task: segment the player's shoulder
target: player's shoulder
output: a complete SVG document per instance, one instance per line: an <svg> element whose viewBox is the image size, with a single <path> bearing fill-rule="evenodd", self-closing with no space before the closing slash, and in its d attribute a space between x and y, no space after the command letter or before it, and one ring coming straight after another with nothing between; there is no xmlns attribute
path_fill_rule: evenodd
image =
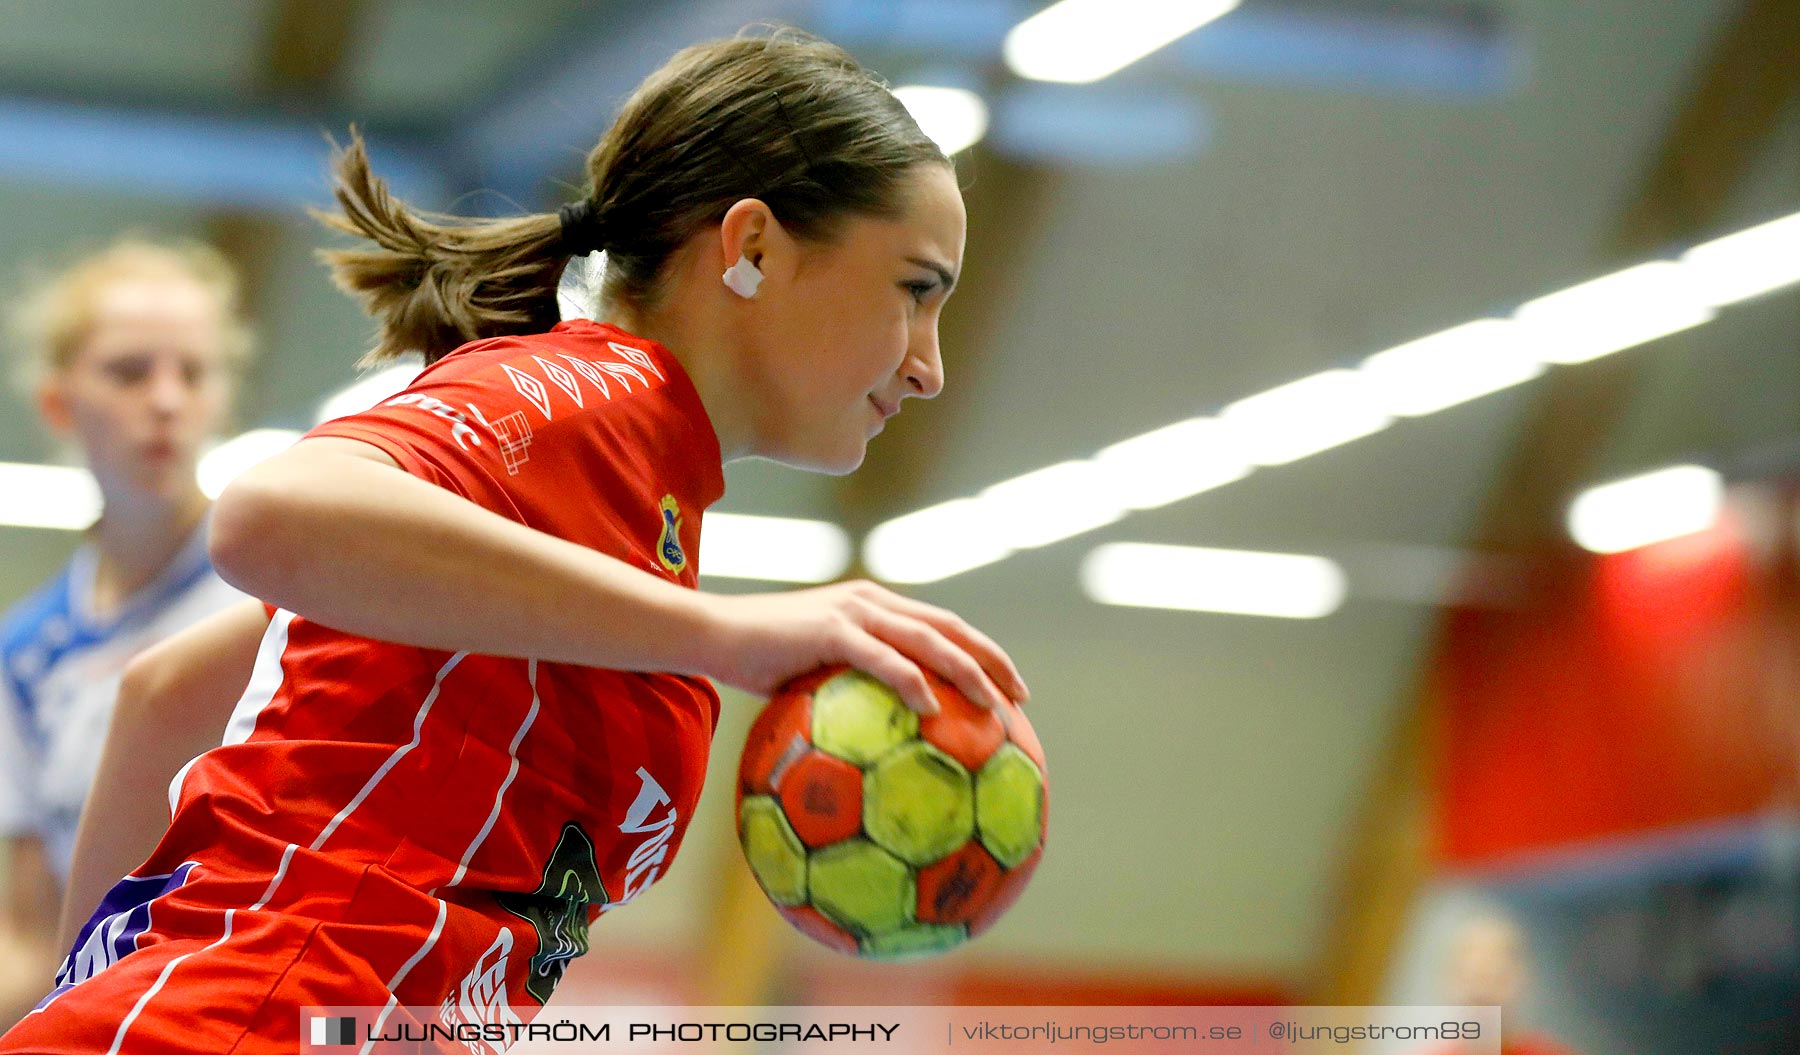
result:
<svg viewBox="0 0 1800 1055"><path fill-rule="evenodd" d="M0 655L11 657L43 642L46 637L55 638L66 631L73 616L72 596L70 586L71 566L65 564L57 573L31 593L8 608L0 618Z"/></svg>
<svg viewBox="0 0 1800 1055"><path fill-rule="evenodd" d="M655 342L632 334L615 326L586 319L573 319L559 323L547 332L500 336L468 342L419 373L415 383L471 374L506 362L538 356L588 358L596 357L633 366L655 377L663 375L668 353Z"/></svg>
<svg viewBox="0 0 1800 1055"><path fill-rule="evenodd" d="M464 345L420 374L419 382L483 373L516 381L519 369L546 376L555 385L574 384L578 377L603 390L636 391L659 386L669 378L671 355L654 341L638 337L616 327L576 318L543 333L495 337Z"/></svg>
<svg viewBox="0 0 1800 1055"><path fill-rule="evenodd" d="M546 333L491 338L463 346L420 375L407 392L388 402L430 401L436 393L456 392L457 398L489 392L502 403L512 403L530 419L545 423L580 412L592 413L619 404L642 405L638 397L662 389L681 372L676 359L656 342L635 336L608 324L581 319L565 321Z"/></svg>
<svg viewBox="0 0 1800 1055"><path fill-rule="evenodd" d="M0 673L12 695L23 700L63 651L73 644L78 632L73 607L70 579L71 568L65 564L52 578L0 616Z"/></svg>

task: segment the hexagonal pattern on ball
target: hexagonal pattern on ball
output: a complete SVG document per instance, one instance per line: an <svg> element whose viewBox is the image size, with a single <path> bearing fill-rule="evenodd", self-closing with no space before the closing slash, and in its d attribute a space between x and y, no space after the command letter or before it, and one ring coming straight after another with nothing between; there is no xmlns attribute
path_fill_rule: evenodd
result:
<svg viewBox="0 0 1800 1055"><path fill-rule="evenodd" d="M1022 862L1006 871L984 905L977 910L967 921L970 937L978 936L991 927L1016 901L1028 883L1044 852L1041 845Z"/></svg>
<svg viewBox="0 0 1800 1055"><path fill-rule="evenodd" d="M775 905L776 909L789 923L806 936L838 952L853 956L860 954L859 940L817 910L809 906L791 906Z"/></svg>
<svg viewBox="0 0 1800 1055"><path fill-rule="evenodd" d="M830 679L815 691L811 709L811 738L814 745L860 767L866 767L897 745L917 736L919 727L918 715L907 708L890 687L863 672L851 670Z"/></svg>
<svg viewBox="0 0 1800 1055"><path fill-rule="evenodd" d="M808 750L782 773L778 793L783 812L796 833L809 847L817 848L858 835L862 824L863 775L856 767L841 759L816 750Z"/></svg>
<svg viewBox="0 0 1800 1055"><path fill-rule="evenodd" d="M965 923L984 907L1001 885L1004 871L978 840L970 840L948 856L918 870L916 877L918 901L914 917L921 923Z"/></svg>
<svg viewBox="0 0 1800 1055"><path fill-rule="evenodd" d="M864 775L863 828L872 840L911 865L923 866L940 859L968 841L974 832L975 814L974 786L969 773L945 752L923 741L911 741L887 753Z"/></svg>
<svg viewBox="0 0 1800 1055"><path fill-rule="evenodd" d="M788 822L776 800L767 796L746 796L739 806L739 836L747 860L759 883L771 900L783 905L801 905L807 901L807 859L805 847Z"/></svg>
<svg viewBox="0 0 1800 1055"><path fill-rule="evenodd" d="M912 872L905 863L864 838L838 843L812 854L806 871L813 904L828 918L859 936L895 930L912 920L915 892Z"/></svg>
<svg viewBox="0 0 1800 1055"><path fill-rule="evenodd" d="M1043 786L1041 774L1030 758L1016 744L1008 743L1001 747L975 777L975 807L977 832L981 842L1001 865L1012 869L1039 847L1042 828Z"/></svg>

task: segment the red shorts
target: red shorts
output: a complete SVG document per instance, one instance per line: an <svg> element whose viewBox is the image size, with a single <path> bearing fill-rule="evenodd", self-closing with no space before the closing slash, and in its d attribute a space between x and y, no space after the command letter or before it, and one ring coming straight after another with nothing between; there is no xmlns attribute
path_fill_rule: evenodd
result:
<svg viewBox="0 0 1800 1055"><path fill-rule="evenodd" d="M240 894L242 884L208 875L203 865L177 876L122 881L90 923L59 977L67 980L0 1040L0 1054L203 1053L291 1055L302 1050L303 1008L388 1008L399 1017L408 1003L438 1008L440 1022L530 1022L540 1005L520 992L508 999L507 975L522 973L539 942L533 928L473 891L465 904L429 897L371 865L352 875L324 856L298 851L281 886L306 894L278 911L265 907L218 909L216 904Z"/></svg>

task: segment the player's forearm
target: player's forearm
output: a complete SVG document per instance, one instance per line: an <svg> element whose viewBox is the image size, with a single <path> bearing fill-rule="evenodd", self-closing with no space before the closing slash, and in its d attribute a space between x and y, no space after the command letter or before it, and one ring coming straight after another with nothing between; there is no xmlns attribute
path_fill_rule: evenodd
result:
<svg viewBox="0 0 1800 1055"><path fill-rule="evenodd" d="M247 473L222 494L213 521L213 559L221 575L241 589L318 622L360 636L437 649L535 658L609 668L699 673L694 644L703 631L704 602L696 593L582 546L527 528L388 465L346 452L353 441L313 440Z"/></svg>
<svg viewBox="0 0 1800 1055"><path fill-rule="evenodd" d="M34 836L5 837L0 852L5 864L0 913L0 1031L4 1031L31 1009L52 987L58 953L53 943L53 917L55 910L56 884L49 867L42 841Z"/></svg>
<svg viewBox="0 0 1800 1055"><path fill-rule="evenodd" d="M58 955L47 942L20 942L0 938L0 1033L4 1032L30 1012L53 987Z"/></svg>
<svg viewBox="0 0 1800 1055"><path fill-rule="evenodd" d="M203 743L193 743L192 731L173 723L160 725L153 717L122 707L115 711L93 788L84 807L56 931L56 946L65 951L114 883L145 861L169 825L168 786L175 772L192 757L219 743L224 717Z"/></svg>
<svg viewBox="0 0 1800 1055"><path fill-rule="evenodd" d="M267 619L261 602L246 600L179 632L136 657L124 671L96 778L81 815L55 946L65 950L108 890L147 858L168 826L167 794L172 778L190 759L220 744L230 713L250 677Z"/></svg>

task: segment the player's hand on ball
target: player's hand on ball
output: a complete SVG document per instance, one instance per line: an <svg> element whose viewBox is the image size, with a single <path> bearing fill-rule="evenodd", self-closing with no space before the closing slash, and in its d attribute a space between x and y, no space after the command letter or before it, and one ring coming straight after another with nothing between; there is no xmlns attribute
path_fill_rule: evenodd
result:
<svg viewBox="0 0 1800 1055"><path fill-rule="evenodd" d="M1030 693L1008 655L994 642L952 612L905 597L869 581L851 581L800 591L750 595L709 595L709 632L705 636L702 671L716 680L766 698L789 679L824 666L846 664L863 670L892 686L909 708L925 715L939 709L922 668L931 670L955 686L971 700L988 707L1000 707L1009 699L1023 705Z"/></svg>

